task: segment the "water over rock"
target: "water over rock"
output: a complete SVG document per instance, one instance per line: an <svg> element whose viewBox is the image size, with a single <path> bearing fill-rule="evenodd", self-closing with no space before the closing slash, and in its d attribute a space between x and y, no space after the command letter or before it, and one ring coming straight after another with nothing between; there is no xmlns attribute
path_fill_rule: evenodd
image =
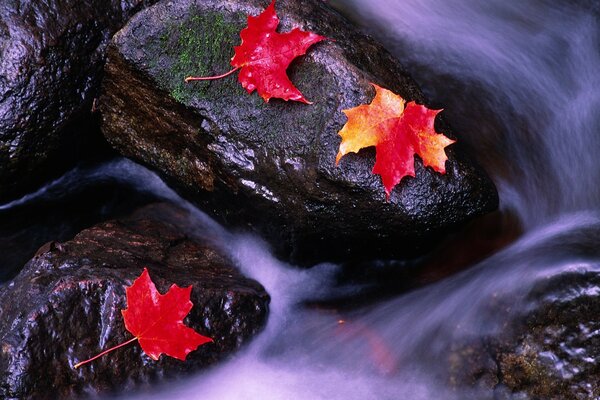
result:
<svg viewBox="0 0 600 400"><path fill-rule="evenodd" d="M288 70L291 79L313 104L309 105L272 99L268 104L255 94L249 96L233 76L217 81L184 84L186 75L213 75L227 71L234 46L240 44L239 31L246 26L246 15L257 15L268 5L268 1L170 0L160 2L138 14L115 36L109 48L100 106L103 116L103 132L111 144L123 154L155 169L178 190L231 225L248 227L259 232L274 245L278 255L302 263L414 256L431 248L437 238L466 221L495 209L498 202L496 190L486 174L467 157L459 142L448 149L447 175L441 175L426 167L417 159L416 178L404 178L387 203L379 176L370 174L375 162L373 148L345 156L336 168L335 159L340 141L339 132L346 120L342 110L369 102L374 94L370 81L386 87L409 100L428 103L400 63L378 44L352 27L350 23L319 0L281 1L276 4L282 32L297 27L323 35L331 39L315 45ZM457 137L439 117L436 128L450 137Z"/></svg>
<svg viewBox="0 0 600 400"><path fill-rule="evenodd" d="M466 346L458 346L450 352L451 378L454 384L495 389L495 399L551 399L572 400L595 399L600 397L600 366L597 361L600 356L600 322L598 318L600 311L600 276L597 272L575 267L573 270L539 283L528 296L528 305L518 312L517 318L512 307L501 307L502 300L495 307L498 319L505 319L504 330L498 335L483 338Z"/></svg>
<svg viewBox="0 0 600 400"><path fill-rule="evenodd" d="M85 122L90 120L89 115L102 73L106 46L112 35L133 13L154 2L153 0L94 0L81 2L77 0L51 0L37 1L3 0L0 4L0 202L15 197L41 183L51 171L66 167L68 159L76 160L78 145L90 139L91 131Z"/></svg>
<svg viewBox="0 0 600 400"><path fill-rule="evenodd" d="M143 208L129 217L100 224L79 233L73 240L63 243L52 242L42 247L16 278L0 289L0 319L5 322L0 328L0 397L42 399L69 398L146 388L151 383L208 366L235 350L262 328L266 321L269 297L260 284L241 275L227 256L210 241L211 232L196 226L191 232L188 212L170 205L154 204ZM120 310L126 308L125 288L141 273L143 267L147 267L160 292L164 294L173 282L183 287L193 285L191 299L194 306L184 323L215 340L189 354L186 363L163 355L157 362L144 355L138 344L122 348L76 370L73 365L132 337L125 329Z"/></svg>

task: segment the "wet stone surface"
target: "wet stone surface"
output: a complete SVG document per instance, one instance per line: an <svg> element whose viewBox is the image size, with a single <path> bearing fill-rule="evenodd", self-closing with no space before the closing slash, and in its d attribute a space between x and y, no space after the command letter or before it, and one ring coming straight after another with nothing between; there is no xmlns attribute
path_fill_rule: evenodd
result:
<svg viewBox="0 0 600 400"><path fill-rule="evenodd" d="M16 278L0 288L0 319L4 322L0 329L0 398L33 399L80 398L85 395L106 394L146 389L153 383L169 378L178 377L212 364L239 348L266 324L269 296L260 284L241 275L227 256L210 241L211 232L194 227L204 238L190 234L189 212L164 204L154 204L143 208L130 217L103 223L82 231L72 240L64 243L52 242L44 245ZM132 337L125 329L120 310L126 308L125 287L141 274L143 267L147 267L159 291L164 294L173 282L182 287L192 285L192 310L184 322L199 332L214 339L214 343L206 344L188 355L186 363L164 355L156 362L145 356L137 344L129 345L76 370L71 367L77 363Z"/></svg>
<svg viewBox="0 0 600 400"><path fill-rule="evenodd" d="M508 317L508 311L498 312L499 317L505 314L506 322L502 335L483 339L465 346L458 346L450 352L451 383L460 386L465 384L472 387L493 388L497 399L549 399L574 400L595 399L600 397L600 319L600 275L596 272L580 270L556 276L537 285L529 296L529 307L524 308L520 318Z"/></svg>
<svg viewBox="0 0 600 400"><path fill-rule="evenodd" d="M335 167L335 159L340 141L338 133L346 119L341 111L370 101L374 94L370 81L386 87L407 99L428 104L421 92L398 61L377 43L355 30L349 22L319 0L281 1L276 4L282 33L298 26L333 39L316 44L288 70L291 79L313 105L272 100L267 104L257 94L247 95L234 75L218 81L185 84L182 79L189 75L215 75L227 71L234 46L239 44L239 31L246 26L246 16L259 14L267 5L266 1L177 0L160 2L136 15L114 38L109 48L101 101L104 135L119 152L156 170L175 188L228 224L257 231L271 243L280 257L306 264L322 261L342 261L378 258L411 257L431 249L437 239L470 219L496 209L498 200L495 188L485 173L469 160L459 142L448 149L447 175L438 174L417 160L416 178L404 178L387 203L379 176L371 175L375 152L370 149L346 156ZM440 118L436 128L450 137L457 137Z"/></svg>
<svg viewBox="0 0 600 400"><path fill-rule="evenodd" d="M30 191L54 173L58 173L75 161L83 143L93 140L94 131L89 125L93 99L97 96L105 57L106 46L112 35L136 12L156 1L150 0L92 0L83 2L76 0L42 0L36 1L4 0L0 3L0 203Z"/></svg>

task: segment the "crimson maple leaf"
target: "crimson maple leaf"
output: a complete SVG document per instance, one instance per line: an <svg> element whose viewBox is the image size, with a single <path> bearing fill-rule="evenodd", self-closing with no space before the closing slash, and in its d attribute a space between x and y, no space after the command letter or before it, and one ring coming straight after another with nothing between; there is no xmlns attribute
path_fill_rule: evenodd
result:
<svg viewBox="0 0 600 400"><path fill-rule="evenodd" d="M240 69L238 79L247 92L251 93L255 90L267 102L272 98L279 98L285 100L292 100L309 103L302 94L292 83L286 73L287 68L296 57L305 54L310 46L326 38L315 33L303 31L298 28L286 33L280 33L276 32L279 22L275 9L275 0L272 0L271 4L258 16L248 16L248 26L240 32L242 43L234 48L235 53L230 63L234 69L222 75L211 77L187 77L185 81L207 80L222 78Z"/></svg>
<svg viewBox="0 0 600 400"><path fill-rule="evenodd" d="M180 288L174 283L164 295L160 294L152 281L145 267L142 273L131 286L126 288L127 309L121 311L124 318L126 329L134 335L132 339L104 351L94 357L76 364L73 368L77 368L110 352L133 342L137 340L145 353L152 359L158 360L162 353L181 360L186 360L186 355L201 345L212 341L212 339L201 335L191 328L184 325L183 321L193 306L190 297L192 287Z"/></svg>
<svg viewBox="0 0 600 400"><path fill-rule="evenodd" d="M434 125L435 117L442 110L432 110L412 102L405 104L405 100L388 90L373 84L377 93L371 103L367 105L362 105L343 111L349 119L339 133L342 139L336 160L338 164L342 156L350 152L356 152L365 147L376 146L376 161L372 172L381 176L388 200L394 186L398 184L404 176L415 176L414 163L414 154L419 155L423 159L423 164L442 174L446 172L445 163L448 159L444 149L455 141L435 132Z"/></svg>

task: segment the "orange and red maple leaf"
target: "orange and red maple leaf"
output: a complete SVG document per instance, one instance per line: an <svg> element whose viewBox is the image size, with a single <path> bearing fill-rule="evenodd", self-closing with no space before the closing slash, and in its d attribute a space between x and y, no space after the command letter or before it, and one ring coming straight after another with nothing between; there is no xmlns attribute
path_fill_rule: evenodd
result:
<svg viewBox="0 0 600 400"><path fill-rule="evenodd" d="M240 69L238 79L247 92L251 93L255 90L267 102L272 98L277 98L309 103L303 95L293 84L287 75L286 71L292 61L297 57L305 54L309 47L325 39L323 36L296 28L289 32L283 33L276 32L279 22L275 9L275 0L272 0L269 6L260 14L256 16L248 16L248 26L240 32L242 43L234 48L235 53L230 63L235 68L226 74L213 77L187 77L186 81L206 80L222 78Z"/></svg>
<svg viewBox="0 0 600 400"><path fill-rule="evenodd" d="M373 84L377 93L371 103L367 105L362 105L343 111L349 119L339 133L342 139L336 160L338 164L343 155L352 152L356 152L365 147L376 146L376 161L372 172L381 176L388 200L393 188L406 176L415 176L414 161L415 154L420 156L425 166L432 167L436 172L446 173L445 163L448 159L444 149L455 141L435 132L434 125L435 117L442 110L431 110L414 102L405 103L404 99L390 91Z"/></svg>

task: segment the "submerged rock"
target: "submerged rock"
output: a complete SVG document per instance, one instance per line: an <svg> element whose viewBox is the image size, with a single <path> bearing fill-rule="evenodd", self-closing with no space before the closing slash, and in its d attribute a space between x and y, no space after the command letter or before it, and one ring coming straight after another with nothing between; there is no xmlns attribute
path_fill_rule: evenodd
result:
<svg viewBox="0 0 600 400"><path fill-rule="evenodd" d="M291 78L312 105L273 99L267 104L256 94L248 95L233 76L217 81L184 84L186 75L213 75L227 71L234 46L240 44L239 31L246 26L246 16L259 14L267 5L268 1L172 0L161 2L138 14L115 36L109 49L100 107L103 114L103 132L111 144L123 154L156 169L183 194L210 209L229 224L250 226L270 241L279 255L297 262L333 261L414 256L432 247L435 239L467 220L495 209L498 201L494 186L482 170L469 161L458 143L448 149L447 175L437 174L417 160L416 178L404 178L387 203L380 177L371 174L375 156L372 149L345 156L336 168L335 159L340 141L338 133L347 119L341 111L370 101L374 94L370 81L386 87L409 100L427 103L419 89L397 61L377 43L357 31L344 19L320 0L281 1L276 4L282 32L297 26L332 39L316 44L288 70ZM451 137L456 137L440 118L437 129Z"/></svg>
<svg viewBox="0 0 600 400"><path fill-rule="evenodd" d="M134 13L154 0L92 0L88 1L68 0L24 1L16 0L3 0L0 4L0 201L4 201L31 189L48 177L48 172L59 168L69 158L74 158L74 142L78 142L83 137L90 141L90 127L81 120L87 119L97 92L103 66L106 46L112 35Z"/></svg>
<svg viewBox="0 0 600 400"><path fill-rule="evenodd" d="M259 331L266 321L269 297L260 284L241 275L226 256L207 239L202 239L189 231L188 212L168 205L160 204L145 207L130 217L104 223L83 231L69 242L46 244L14 280L0 289L0 319L5 322L0 328L0 397L41 399L70 398L143 388L153 382L208 366L235 350ZM132 335L125 330L120 310L126 308L125 290L140 273L146 265L160 292L164 294L173 282L183 287L193 285L191 299L194 305L185 322L197 331L214 339L214 343L210 343L189 354L185 362L164 356L155 362L145 355L137 343L120 349L76 370L73 366L105 349L130 339ZM210 238L211 232L195 228L197 233Z"/></svg>
<svg viewBox="0 0 600 400"><path fill-rule="evenodd" d="M571 272L555 278L538 287L531 295L538 301L535 310L529 314L522 328L518 330L518 340L509 346L504 345L498 349L497 354L503 384L515 391L523 391L535 398L575 400L600 398L600 319L600 274L591 272Z"/></svg>
<svg viewBox="0 0 600 400"><path fill-rule="evenodd" d="M504 332L498 336L484 338L477 342L455 348L450 354L452 382L458 386L462 385L493 388L498 399L541 399L580 400L600 398L600 319L600 275L596 272L575 270L555 277L538 285L529 295L528 304L516 319L513 312L499 310L498 315L505 315Z"/></svg>

